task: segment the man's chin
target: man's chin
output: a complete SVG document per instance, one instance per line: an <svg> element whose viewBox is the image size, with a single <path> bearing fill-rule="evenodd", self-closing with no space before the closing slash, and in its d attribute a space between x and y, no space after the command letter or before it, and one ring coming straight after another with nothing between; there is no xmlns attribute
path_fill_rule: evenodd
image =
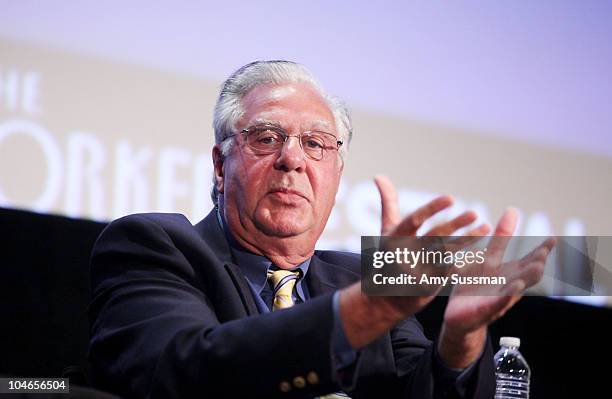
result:
<svg viewBox="0 0 612 399"><path fill-rule="evenodd" d="M282 238L284 238L301 235L309 229L305 222L305 219L296 218L295 216L290 218L272 218L256 223L257 228L267 235Z"/></svg>

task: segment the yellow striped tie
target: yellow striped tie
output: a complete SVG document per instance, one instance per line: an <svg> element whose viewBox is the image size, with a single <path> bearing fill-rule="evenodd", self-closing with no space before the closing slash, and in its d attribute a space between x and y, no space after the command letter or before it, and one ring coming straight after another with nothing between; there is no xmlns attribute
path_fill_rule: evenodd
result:
<svg viewBox="0 0 612 399"><path fill-rule="evenodd" d="M290 271L281 269L273 271L268 270L268 278L273 284L274 301L272 310L275 311L281 309L292 307L294 305L293 294L293 290L297 281L299 278L300 272L296 271ZM317 398L322 399L351 399L347 395L342 392L337 392L339 393L325 395Z"/></svg>
<svg viewBox="0 0 612 399"><path fill-rule="evenodd" d="M300 273L297 271L291 271L280 269L281 270L268 271L268 279L272 280L274 298L272 311L275 311L281 309L288 308L294 305L294 302L292 293Z"/></svg>

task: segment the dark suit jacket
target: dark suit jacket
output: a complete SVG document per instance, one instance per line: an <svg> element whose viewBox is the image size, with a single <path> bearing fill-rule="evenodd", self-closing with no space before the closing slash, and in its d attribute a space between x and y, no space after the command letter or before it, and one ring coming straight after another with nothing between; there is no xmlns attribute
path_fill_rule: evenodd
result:
<svg viewBox="0 0 612 399"><path fill-rule="evenodd" d="M233 263L229 246L214 211L195 227L181 214L142 214L129 216L113 222L102 233L93 250L91 262L92 296L90 307L90 357L96 386L126 397L172 398L205 397L246 397L251 398L310 397L338 390L340 385L355 398L407 397L424 398L433 397L432 342L424 337L421 326L413 316L360 351L355 366L341 374L337 373L330 347L330 338L333 324L332 293L359 279L359 255L330 251L316 251L305 279L312 299L286 310L260 315L247 282L238 267ZM492 397L494 379L491 349L487 344L487 350L470 379L469 395L480 398ZM291 389L285 393L279 387L286 381ZM306 380L305 387L298 387L300 380Z"/></svg>

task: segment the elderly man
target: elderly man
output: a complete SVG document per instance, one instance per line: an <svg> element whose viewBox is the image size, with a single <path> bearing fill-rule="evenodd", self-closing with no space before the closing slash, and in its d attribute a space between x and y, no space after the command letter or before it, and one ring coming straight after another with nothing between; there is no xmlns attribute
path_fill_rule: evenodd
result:
<svg viewBox="0 0 612 399"><path fill-rule="evenodd" d="M127 397L173 398L200 397L313 397L331 394L358 397L492 397L494 381L491 348L487 341L487 325L500 316L517 300L521 290L540 279L543 262L553 243L547 242L530 255L532 262L506 286L503 296L489 297L450 296L440 336L435 343L426 339L414 314L423 308L433 296L369 297L362 293L359 282L359 255L314 249L333 207L352 131L348 112L338 100L325 94L303 66L285 60L250 63L234 73L224 84L215 109L214 124L216 144L213 149L215 210L194 227L184 216L173 214L147 214L127 216L110 224L96 243L91 260L92 291L90 356L97 386ZM451 205L451 197L438 198L404 219L400 217L394 188L387 178L375 179L382 197L382 234L411 236L430 217ZM431 230L431 235L448 235L475 222L476 214L468 212ZM512 235L517 214L507 210L495 229L495 236ZM486 235L487 225L470 230L467 235Z"/></svg>

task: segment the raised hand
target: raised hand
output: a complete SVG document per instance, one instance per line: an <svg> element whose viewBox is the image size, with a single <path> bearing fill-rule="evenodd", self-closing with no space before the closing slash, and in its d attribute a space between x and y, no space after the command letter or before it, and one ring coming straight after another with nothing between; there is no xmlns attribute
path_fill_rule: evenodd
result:
<svg viewBox="0 0 612 399"><path fill-rule="evenodd" d="M482 348L487 326L505 314L521 297L524 290L536 284L542 277L547 257L555 245L555 240L551 238L546 240L521 259L502 263L507 246L516 227L518 216L516 210L510 208L504 212L496 227L494 234L489 242L487 255L483 264L478 266L470 266L460 272L464 275L494 277L506 277L506 284L499 286L459 285L453 289L446 308L439 347L439 352L448 364L454 367L464 367L476 359Z"/></svg>
<svg viewBox="0 0 612 399"><path fill-rule="evenodd" d="M449 196L440 196L403 218L400 214L397 193L390 179L385 176L379 175L374 179L381 196L381 235L385 236L382 245L386 249L402 248L415 245L416 239L405 239L409 237L415 237L418 230L426 221L453 204L453 199ZM410 288L410 295L402 296L391 296L386 299L391 305L410 314L420 310L435 297L441 286L419 286ZM424 234L425 237L442 236L450 236L459 230L473 223L477 218L477 214L472 211L467 211L449 221L439 224ZM416 269L411 272L415 274L426 273L431 275L446 274L449 269L442 269L437 266L429 265L418 265ZM489 231L489 225L483 224L468 231L461 239L486 235ZM431 239L424 239L425 242L431 242Z"/></svg>
<svg viewBox="0 0 612 399"><path fill-rule="evenodd" d="M497 276L506 278L506 284L496 287L473 285L461 285L454 288L446 308L438 348L441 357L451 367L466 367L477 358L481 351L485 340L487 326L507 312L521 297L524 290L535 284L541 279L547 257L556 243L554 239L548 239L521 259L502 264L506 249L516 227L518 216L516 210L508 209L503 215L496 226L492 239L489 243L485 264L464 268L459 274L478 276ZM382 213L381 235L392 237L415 237L418 229L430 218L453 204L453 197L445 196L439 197L405 217L401 219L396 191L390 180L384 176L376 176L375 181L381 195ZM471 224L477 219L477 215L470 210L451 220L440 224L424 234L424 236L451 236L459 230ZM388 297L387 301L394 306L413 312L418 311L432 300L438 290L430 289L425 296ZM484 224L470 230L461 237L452 241L459 250L473 237L486 236L489 231L489 226Z"/></svg>
<svg viewBox="0 0 612 399"><path fill-rule="evenodd" d="M339 300L340 304L340 315L348 341L353 348L360 348L366 345L407 317L423 309L435 296L435 289L423 296L367 296L362 292L360 283L356 283L342 290ZM428 219L452 205L453 199L448 196L442 196L435 199L406 217L402 218L400 214L396 191L390 180L384 176L377 176L375 182L380 192L382 205L381 226L381 234L391 239L405 237L415 237L418 230ZM466 212L452 220L441 224L431 229L426 235L450 235L458 230L471 224L478 218L474 212ZM465 236L477 236L487 234L489 230L488 225L481 225L469 231Z"/></svg>
<svg viewBox="0 0 612 399"><path fill-rule="evenodd" d="M381 236L416 236L417 231L427 220L443 210L451 206L454 201L452 197L447 195L438 197L410 214L402 218L400 213L397 193L395 187L388 177L381 175L375 176L375 182L381 196ZM449 236L460 229L473 223L477 218L477 214L472 211L467 211L449 221L441 224L433 228L424 235L428 236ZM489 225L483 224L469 231L464 235L471 236L477 236L486 235L489 231Z"/></svg>

